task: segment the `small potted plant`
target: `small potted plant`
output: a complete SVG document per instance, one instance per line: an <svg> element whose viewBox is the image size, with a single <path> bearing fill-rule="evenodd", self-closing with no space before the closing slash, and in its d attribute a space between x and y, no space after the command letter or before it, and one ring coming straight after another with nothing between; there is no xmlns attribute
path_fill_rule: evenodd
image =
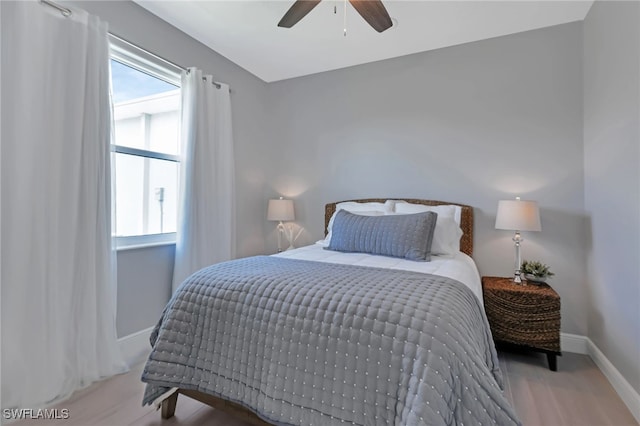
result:
<svg viewBox="0 0 640 426"><path fill-rule="evenodd" d="M551 273L549 266L538 261L530 261L524 260L521 266L521 271L525 276L525 280L536 283L546 283L547 279L555 275L552 271Z"/></svg>

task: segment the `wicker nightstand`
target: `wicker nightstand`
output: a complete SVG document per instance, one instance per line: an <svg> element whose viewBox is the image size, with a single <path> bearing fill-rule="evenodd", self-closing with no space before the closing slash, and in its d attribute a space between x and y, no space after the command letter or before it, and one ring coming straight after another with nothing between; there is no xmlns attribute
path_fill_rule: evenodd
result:
<svg viewBox="0 0 640 426"><path fill-rule="evenodd" d="M494 277L482 277L483 294L485 310L490 324L494 341L523 346L546 354L551 371L557 371L556 355L561 355L560 340L560 297L552 288L545 284L538 285L530 283L523 285L513 283L510 278Z"/></svg>

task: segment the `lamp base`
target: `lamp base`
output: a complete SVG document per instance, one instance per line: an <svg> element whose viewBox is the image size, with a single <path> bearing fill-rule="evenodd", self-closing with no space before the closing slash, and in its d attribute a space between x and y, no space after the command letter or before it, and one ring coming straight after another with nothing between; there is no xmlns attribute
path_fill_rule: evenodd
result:
<svg viewBox="0 0 640 426"><path fill-rule="evenodd" d="M284 232L284 226L281 220L277 226L277 252L280 253L283 251L282 248L282 236Z"/></svg>
<svg viewBox="0 0 640 426"><path fill-rule="evenodd" d="M520 268L521 264L520 245L523 240L519 232L520 231L516 231L514 236L512 240L514 241L515 245L515 270L513 282L517 284L522 285L521 272Z"/></svg>
<svg viewBox="0 0 640 426"><path fill-rule="evenodd" d="M523 285L523 281L522 280L520 271L519 270L515 272L514 277L512 281L517 284L522 285Z"/></svg>

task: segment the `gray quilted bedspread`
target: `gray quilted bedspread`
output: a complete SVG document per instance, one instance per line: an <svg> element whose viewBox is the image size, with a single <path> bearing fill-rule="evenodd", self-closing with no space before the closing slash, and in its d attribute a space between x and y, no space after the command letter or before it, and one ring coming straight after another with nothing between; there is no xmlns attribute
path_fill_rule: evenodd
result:
<svg viewBox="0 0 640 426"><path fill-rule="evenodd" d="M502 380L486 318L478 300L468 288L459 282L435 275L348 265L340 265L264 256L259 256L213 265L194 274L184 282L169 302L151 337L153 348L141 378L147 385L143 402L147 404L171 387L197 390L242 404L273 424L298 425L354 424L359 425L500 425L519 424L517 417L501 392Z"/></svg>

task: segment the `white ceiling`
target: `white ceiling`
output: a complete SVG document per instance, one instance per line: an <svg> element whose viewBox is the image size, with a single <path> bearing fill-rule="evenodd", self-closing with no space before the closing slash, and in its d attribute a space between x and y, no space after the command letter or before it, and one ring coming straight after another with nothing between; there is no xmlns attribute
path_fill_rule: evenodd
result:
<svg viewBox="0 0 640 426"><path fill-rule="evenodd" d="M351 5L347 5L346 21L347 36L343 36L344 1L324 0L291 29L280 28L276 25L295 0L248 1L244 0L208 1L134 0L138 4L265 81L271 82L380 60L579 20L583 20L593 2L576 0L568 1L547 0L543 1L415 1L383 0L395 26L382 33L377 33L360 16Z"/></svg>

